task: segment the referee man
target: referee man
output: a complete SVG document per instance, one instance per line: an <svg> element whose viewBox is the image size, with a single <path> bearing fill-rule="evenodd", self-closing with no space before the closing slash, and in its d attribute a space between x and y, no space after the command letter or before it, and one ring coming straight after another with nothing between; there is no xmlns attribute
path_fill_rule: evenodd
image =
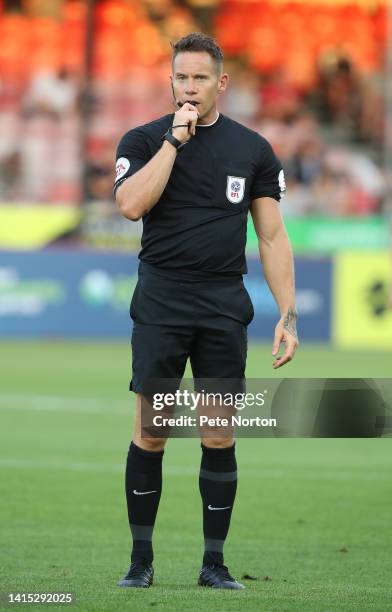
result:
<svg viewBox="0 0 392 612"><path fill-rule="evenodd" d="M217 98L226 90L229 77L223 70L223 55L215 40L201 33L190 33L173 45L171 84L177 111L131 130L122 137L117 150L115 197L122 215L133 221L144 220L138 280L132 299L130 313L133 320L131 390L137 394L135 428L127 459L125 480L128 515L133 542L129 572L117 585L124 587L149 587L153 581L153 559L152 536L162 489L162 462L166 438L142 436L142 406L146 399L148 379L181 380L189 357L194 379L244 379L247 349L247 327L253 317L253 307L241 276L246 273L245 248L248 210L252 214L265 276L280 311L273 344L273 368L279 368L293 358L297 345L295 295L292 251L279 208L280 197L285 188L283 169L268 142L256 132L217 112ZM228 531L237 488L237 471L234 436L203 437L199 484L203 510L204 554L197 584L214 588L241 589L245 587L232 577L224 563L223 548ZM284 343L284 353L279 357L280 343Z"/></svg>

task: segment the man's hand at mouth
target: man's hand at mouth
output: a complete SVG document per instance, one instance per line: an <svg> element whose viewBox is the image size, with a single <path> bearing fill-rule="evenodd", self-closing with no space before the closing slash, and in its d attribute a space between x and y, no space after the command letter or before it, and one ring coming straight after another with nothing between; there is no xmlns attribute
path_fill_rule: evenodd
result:
<svg viewBox="0 0 392 612"><path fill-rule="evenodd" d="M178 111L174 115L172 127L181 126L173 129L173 133L176 138L183 143L188 142L192 136L194 136L196 132L196 124L199 117L199 113L195 105L185 101Z"/></svg>

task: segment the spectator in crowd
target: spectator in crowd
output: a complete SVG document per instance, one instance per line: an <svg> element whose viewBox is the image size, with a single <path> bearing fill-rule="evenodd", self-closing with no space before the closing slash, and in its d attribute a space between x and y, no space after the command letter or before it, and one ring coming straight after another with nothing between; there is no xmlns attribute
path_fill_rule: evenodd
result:
<svg viewBox="0 0 392 612"><path fill-rule="evenodd" d="M26 116L30 117L40 115L55 120L59 120L74 113L77 109L78 93L77 85L66 68L62 68L56 73L49 71L41 71L32 75L31 82L24 101L24 108Z"/></svg>
<svg viewBox="0 0 392 612"><path fill-rule="evenodd" d="M78 84L66 69L62 69L57 73L49 71L33 73L22 104L23 139L20 146L21 164L21 198L29 201L59 203L71 203L80 201L81 164L80 159L80 117L78 101Z"/></svg>

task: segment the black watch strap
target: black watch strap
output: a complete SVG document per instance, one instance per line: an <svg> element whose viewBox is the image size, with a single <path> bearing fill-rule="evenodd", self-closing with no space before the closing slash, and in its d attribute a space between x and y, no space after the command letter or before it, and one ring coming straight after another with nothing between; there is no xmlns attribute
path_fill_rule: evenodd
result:
<svg viewBox="0 0 392 612"><path fill-rule="evenodd" d="M176 138L175 138L171 132L171 128L169 128L166 133L162 136L161 140L163 141L166 140L171 144L178 150L176 151L181 151L183 147L184 147L186 143L182 143Z"/></svg>

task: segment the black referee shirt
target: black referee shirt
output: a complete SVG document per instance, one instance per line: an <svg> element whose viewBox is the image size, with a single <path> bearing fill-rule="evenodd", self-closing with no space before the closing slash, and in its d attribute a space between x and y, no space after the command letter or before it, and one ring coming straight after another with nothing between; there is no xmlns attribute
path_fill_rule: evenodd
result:
<svg viewBox="0 0 392 612"><path fill-rule="evenodd" d="M196 126L196 134L177 155L169 180L157 204L143 218L142 248L139 257L141 261L167 272L169 276L204 278L239 276L246 273L245 249L248 212L252 199L269 196L279 201L284 188L284 179L282 167L268 142L256 132L221 114L215 122L207 126ZM173 113L131 130L122 137L117 150L116 177L114 192L123 181L144 166L156 153L162 145L161 137L173 123Z"/></svg>

